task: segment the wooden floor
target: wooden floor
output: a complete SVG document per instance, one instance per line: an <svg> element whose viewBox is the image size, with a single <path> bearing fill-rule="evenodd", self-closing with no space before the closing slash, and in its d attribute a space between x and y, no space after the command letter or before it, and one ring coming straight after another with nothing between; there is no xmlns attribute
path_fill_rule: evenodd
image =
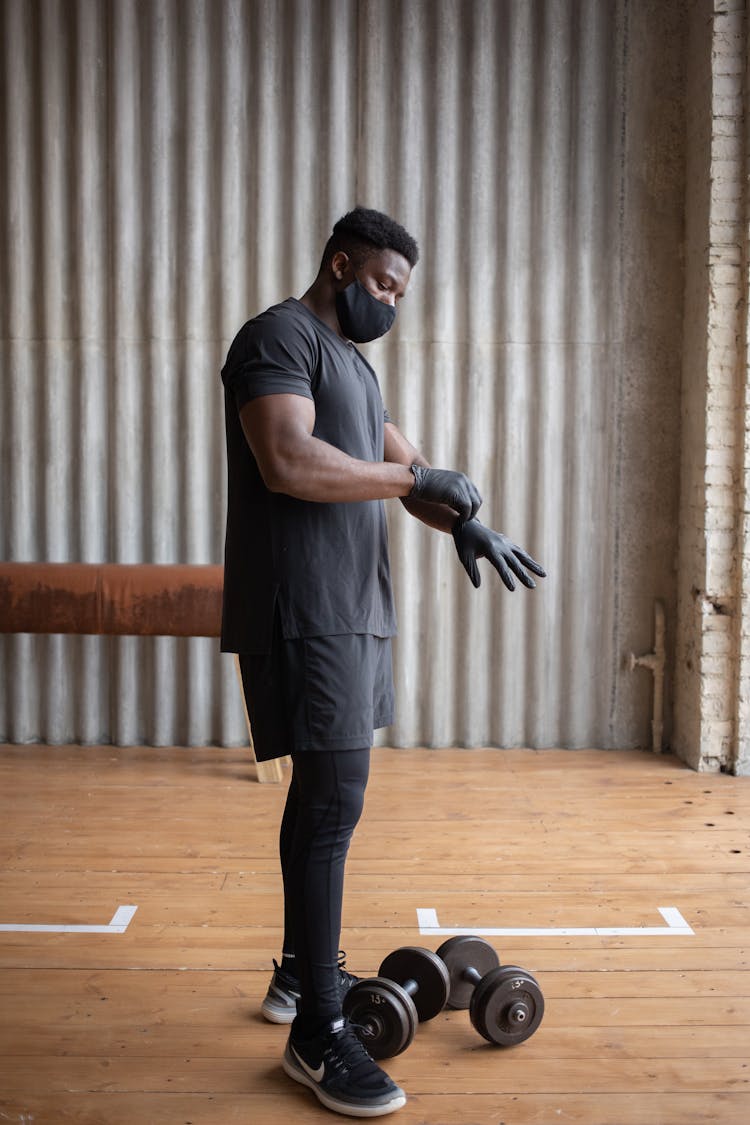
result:
<svg viewBox="0 0 750 1125"><path fill-rule="evenodd" d="M547 1001L543 1024L529 1041L512 1049L491 1048L472 1030L466 1012L447 1012L420 1028L410 1050L384 1065L410 1096L406 1107L391 1119L406 1125L689 1125L694 1122L745 1125L750 1119L750 780L689 772L674 759L640 752L375 751L366 812L351 849L342 941L351 971L371 975L387 952L405 943L437 947L444 937L419 935L416 908L434 909L442 927L553 929L662 927L658 934L492 936L502 960L535 972ZM263 1022L258 1010L281 939L276 837L286 786L259 786L242 751L0 746L0 924L107 925L121 904L138 907L124 934L0 932L0 1122L102 1125L256 1125L343 1120L321 1109L311 1093L287 1079L279 1064L287 1031ZM676 907L694 932L690 937L669 930L657 908Z"/></svg>

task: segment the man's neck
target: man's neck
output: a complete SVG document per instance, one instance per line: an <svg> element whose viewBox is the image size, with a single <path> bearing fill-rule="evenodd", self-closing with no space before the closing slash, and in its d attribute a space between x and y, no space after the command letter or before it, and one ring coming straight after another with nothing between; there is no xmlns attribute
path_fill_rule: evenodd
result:
<svg viewBox="0 0 750 1125"><path fill-rule="evenodd" d="M336 312L335 301L335 295L322 278L318 277L300 299L303 304L339 336L343 337Z"/></svg>

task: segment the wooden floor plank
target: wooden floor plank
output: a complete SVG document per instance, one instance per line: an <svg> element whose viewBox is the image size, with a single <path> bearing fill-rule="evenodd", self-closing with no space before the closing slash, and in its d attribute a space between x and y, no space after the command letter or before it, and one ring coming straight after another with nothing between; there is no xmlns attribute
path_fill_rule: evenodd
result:
<svg viewBox="0 0 750 1125"><path fill-rule="evenodd" d="M233 931L210 935L211 946L191 944L174 938L167 941L162 933L153 938L141 935L130 945L129 956L123 956L123 947L91 942L84 956L80 944L74 948L64 935L0 936L0 956L8 971L33 967L45 971L63 968L78 969L83 965L103 970L127 967L140 972L167 969L193 970L256 971L267 973L273 957L278 957L281 931L278 927L272 931ZM738 929L735 944L708 944L709 936L702 945L674 947L652 938L652 945L641 943L637 949L625 944L604 946L604 939L581 939L577 945L552 939L520 939L498 946L505 964L519 964L533 972L602 972L618 970L633 972L690 970L699 971L707 965L738 972L750 970L750 937ZM376 933L361 929L343 931L342 943L348 951L347 966L358 975L371 975L395 946L419 943L437 949L438 942L429 943L413 930L383 930ZM206 940L205 930L200 936Z"/></svg>
<svg viewBox="0 0 750 1125"><path fill-rule="evenodd" d="M80 868L48 869L43 867L0 871L0 893L3 899L19 891L26 895L30 887L42 894L46 890L80 893L84 890L93 898L114 888L144 890L155 895L183 891L188 884L207 891L220 890L222 894L278 893L282 881L278 871L249 871L238 868L151 872L117 869L97 870L83 864ZM605 895L663 896L667 892L696 895L737 896L747 901L750 896L750 880L745 872L723 873L719 882L714 872L695 874L671 872L667 882L661 874L647 872L607 873L589 880L585 890L586 897L598 899ZM512 873L500 871L493 874L470 874L472 892L494 895L532 896L570 892L581 896L581 876L569 873ZM351 871L347 875L347 894L387 892L395 897L421 895L427 892L454 893L462 888L454 874L437 871L417 871L411 876L408 887L395 886L392 875ZM81 870L86 872L85 885L81 878Z"/></svg>
<svg viewBox="0 0 750 1125"><path fill-rule="evenodd" d="M550 1059L540 1075L540 1060L521 1056L522 1048L506 1053L481 1048L481 1057L467 1057L467 1053L458 1053L446 1062L440 1055L442 1044L434 1034L428 1050L413 1045L408 1055L390 1062L389 1070L397 1081L416 1094L444 1094L448 1084L452 1095L491 1095L503 1090L526 1094L552 1093L577 1094L584 1088L590 1093L607 1094L619 1087L637 1094L652 1091L663 1094L691 1091L706 1093L747 1089L748 1081L745 1059L708 1059L698 1068L694 1059L597 1059L594 1066L591 1060ZM213 1058L204 1055L200 1058L153 1059L150 1055L80 1056L57 1061L47 1069L49 1092L80 1094L150 1092L156 1094L184 1092L262 1095L267 1087L267 1065L278 1065L277 1059ZM0 1083L5 1094L22 1094L33 1087L39 1059L19 1057L0 1062Z"/></svg>
<svg viewBox="0 0 750 1125"><path fill-rule="evenodd" d="M441 925L462 927L541 928L641 927L667 929L667 924L658 912L659 906L677 906L686 922L695 930L733 928L750 929L750 902L742 897L707 891L695 894L682 891L676 900L662 901L672 887L662 888L660 892L592 895L547 891L534 895L506 893L467 893L457 887L453 892L424 892L416 905L436 909ZM205 888L180 902L174 890L152 891L124 882L93 890L80 879L78 894L69 889L37 889L41 900L33 904L22 886L11 892L1 886L4 920L17 923L85 924L101 919L111 908L113 912L118 902L138 898L139 926L200 926L217 923L226 926L273 926L278 922L279 890L235 893ZM417 919L414 891L389 896L385 904L382 892L348 891L344 924L350 926L365 921L370 927L413 927ZM46 916L40 917L40 901Z"/></svg>
<svg viewBox="0 0 750 1125"><path fill-rule="evenodd" d="M706 969L697 971L663 970L641 971L536 971L547 1000L620 998L630 1000L638 998L695 999L719 996L747 999L750 995L750 971L728 970ZM29 997L37 996L40 1002L38 1015L33 1009L25 1015L30 1024L47 1019L52 1012L64 1012L72 998L118 997L118 1012L124 1006L140 1010L143 1000L134 988L134 979L141 971L55 969L45 971L36 968L0 969L0 994L7 1013L15 1003L20 1010ZM149 972L146 984L150 992L168 992L179 1013L182 997L198 994L208 1002L215 997L256 997L265 992L268 974L264 972L207 970L180 971L156 969ZM112 1018L111 1005L105 1016Z"/></svg>
<svg viewBox="0 0 750 1125"><path fill-rule="evenodd" d="M509 1090L488 1095L410 1094L407 1106L392 1117L402 1125L548 1125L564 1120L567 1125L696 1125L747 1125L748 1095L743 1090L700 1094L694 1091L665 1093L616 1091L603 1098L601 1094L522 1094ZM255 1095L188 1093L162 1094L104 1094L40 1096L36 1094L14 1100L0 1095L0 1109L11 1121L31 1122L35 1125L133 1125L137 1122L158 1125L272 1125L293 1120L296 1125L316 1125L333 1120L331 1114L317 1105L312 1094L301 1087L291 1089L289 1080L276 1067L266 1072L267 1092Z"/></svg>

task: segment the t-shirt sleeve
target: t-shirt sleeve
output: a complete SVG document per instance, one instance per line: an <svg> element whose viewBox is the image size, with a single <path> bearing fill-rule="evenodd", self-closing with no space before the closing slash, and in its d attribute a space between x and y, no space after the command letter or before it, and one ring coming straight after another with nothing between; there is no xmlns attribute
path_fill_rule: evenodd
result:
<svg viewBox="0 0 750 1125"><path fill-rule="evenodd" d="M249 322L239 334L231 346L222 375L224 385L234 396L238 409L253 399L267 395L289 393L312 399L312 380L316 365L315 349L312 340L296 323L273 317Z"/></svg>
<svg viewBox="0 0 750 1125"><path fill-rule="evenodd" d="M384 423L391 423L392 419L386 407L384 405Z"/></svg>

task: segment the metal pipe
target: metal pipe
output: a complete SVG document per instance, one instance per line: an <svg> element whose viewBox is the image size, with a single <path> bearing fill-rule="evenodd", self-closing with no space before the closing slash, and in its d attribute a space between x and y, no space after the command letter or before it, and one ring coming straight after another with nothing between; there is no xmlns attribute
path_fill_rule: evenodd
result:
<svg viewBox="0 0 750 1125"><path fill-rule="evenodd" d="M156 636L219 636L221 623L223 570L222 565L41 563L0 562L0 632L55 633Z"/></svg>
<svg viewBox="0 0 750 1125"><path fill-rule="evenodd" d="M665 613L663 603L659 599L655 603L655 640L653 652L641 656L629 655L629 667L631 671L637 666L643 666L652 671L654 678L652 728L652 750L656 753L661 753L663 733L663 712L664 680L666 656L665 637Z"/></svg>

